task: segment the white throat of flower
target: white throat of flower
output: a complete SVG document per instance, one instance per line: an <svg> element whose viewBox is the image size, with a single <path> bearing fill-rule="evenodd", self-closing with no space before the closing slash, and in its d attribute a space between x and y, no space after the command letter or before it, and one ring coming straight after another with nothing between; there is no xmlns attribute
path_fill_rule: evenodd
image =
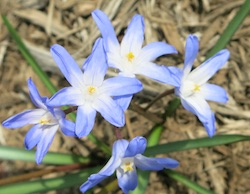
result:
<svg viewBox="0 0 250 194"><path fill-rule="evenodd" d="M129 157L127 158L123 158L121 164L119 168L120 168L120 171L121 169L123 173L125 173L130 172L135 170L134 161L134 157Z"/></svg>
<svg viewBox="0 0 250 194"><path fill-rule="evenodd" d="M134 53L130 51L131 52L129 52L122 56L120 60L121 60L121 63L120 68L121 72L125 73L125 75L130 75L130 74L132 75L134 74L134 70L136 65L136 57ZM129 77L131 76L127 76Z"/></svg>
<svg viewBox="0 0 250 194"><path fill-rule="evenodd" d="M96 86L90 85L88 86L86 86L83 92L84 100L90 102L94 101L94 100L98 94L98 88Z"/></svg>
<svg viewBox="0 0 250 194"><path fill-rule="evenodd" d="M200 93L201 89L201 85L189 80L183 80L181 88L180 87L180 92L183 97L188 97L194 95L198 93Z"/></svg>
<svg viewBox="0 0 250 194"><path fill-rule="evenodd" d="M48 111L40 118L39 123L39 124L44 125L54 125L58 123L58 122L54 116Z"/></svg>

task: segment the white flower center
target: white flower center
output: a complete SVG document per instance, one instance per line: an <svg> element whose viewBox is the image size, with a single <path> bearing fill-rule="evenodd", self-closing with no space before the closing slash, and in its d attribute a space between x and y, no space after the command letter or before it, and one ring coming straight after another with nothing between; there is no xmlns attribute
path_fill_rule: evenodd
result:
<svg viewBox="0 0 250 194"><path fill-rule="evenodd" d="M88 86L88 91L89 95L93 95L96 91L96 87L92 86Z"/></svg>
<svg viewBox="0 0 250 194"><path fill-rule="evenodd" d="M55 117L48 111L41 117L40 121L39 119L39 124L44 125L53 125L58 123Z"/></svg>
<svg viewBox="0 0 250 194"><path fill-rule="evenodd" d="M94 86L90 85L88 86L86 86L83 92L84 100L90 102L94 101L94 100L98 94L98 88Z"/></svg>
<svg viewBox="0 0 250 194"><path fill-rule="evenodd" d="M130 157L128 158L124 158L123 157L122 162L120 166L120 167L123 171L123 173L125 173L135 170L134 161L134 157Z"/></svg>
<svg viewBox="0 0 250 194"><path fill-rule="evenodd" d="M130 51L131 52L129 52L121 57L119 60L120 60L120 70L123 74L123 76L130 77L134 77L134 73L136 65L136 57L134 53Z"/></svg>
<svg viewBox="0 0 250 194"><path fill-rule="evenodd" d="M180 89L180 92L183 97L188 97L195 94L199 93L201 90L201 85L198 84L193 82L193 81L188 80L184 80L182 83L182 85Z"/></svg>

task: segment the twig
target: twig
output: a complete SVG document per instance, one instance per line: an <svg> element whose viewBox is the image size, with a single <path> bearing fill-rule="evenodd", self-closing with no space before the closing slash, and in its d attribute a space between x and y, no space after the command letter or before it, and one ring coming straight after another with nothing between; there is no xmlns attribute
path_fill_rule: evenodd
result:
<svg viewBox="0 0 250 194"><path fill-rule="evenodd" d="M144 109L145 111L149 109L155 102L164 97L173 93L174 93L174 89L170 89L172 90L168 90L160 94L149 103Z"/></svg>
<svg viewBox="0 0 250 194"><path fill-rule="evenodd" d="M79 169L87 165L81 164L77 163L79 164L75 164L60 166L49 169L41 170L38 171L25 174L14 176L2 179L0 179L0 185L4 185L18 182L22 182L34 178L40 177L47 174L58 172L65 172L74 170Z"/></svg>
<svg viewBox="0 0 250 194"><path fill-rule="evenodd" d="M132 102L131 103L129 107L129 109L134 111L138 113L149 120L150 120L155 123L158 124L163 123L164 120L160 117L155 114L148 112L147 113L144 109Z"/></svg>

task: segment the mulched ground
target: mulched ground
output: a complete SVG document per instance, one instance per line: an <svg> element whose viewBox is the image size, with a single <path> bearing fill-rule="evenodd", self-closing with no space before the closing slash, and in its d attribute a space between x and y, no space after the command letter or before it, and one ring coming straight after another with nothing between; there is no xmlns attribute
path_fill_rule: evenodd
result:
<svg viewBox="0 0 250 194"><path fill-rule="evenodd" d="M186 36L191 33L197 35L200 40L200 51L195 66L199 65L205 58L206 53L212 48L229 22L233 18L244 1L226 0L185 0L181 1L171 0L143 0L139 1L105 0L86 1L74 0L53 0L49 1L29 0L1 0L0 5L0 13L5 14L15 27L23 39L26 45L44 70L48 72L54 84L61 88L68 85L53 61L49 51L50 46L55 43L61 44L70 52L80 65L90 53L94 41L100 34L94 23L90 13L98 7L109 15L119 37L123 36L128 23L134 14L139 13L145 17L145 44L155 41L165 41L175 46L180 54L176 56L163 56L158 59L156 63L181 67L183 63L183 55ZM250 142L241 142L234 144L206 149L206 148L169 154L168 156L175 158L181 162L180 167L176 169L203 186L212 190L219 194L227 193L232 194L238 193L243 194L250 193ZM231 53L229 63L212 78L211 82L223 86L228 92L230 100L226 105L211 103L212 108L216 114L218 127L217 134L239 134L250 135L250 51L250 16L248 16L233 37L227 47ZM26 80L32 77L42 95L51 96L18 51L16 45L10 37L1 20L0 22L0 121L24 110L33 108L29 98ZM165 123L165 130L161 138L161 143L185 139L192 139L206 136L206 132L195 116L185 110L180 106L174 116ZM89 147L95 149L94 145L85 138L82 139L84 145L80 144L78 140L71 138L66 138L58 132L50 150L65 153L74 153L86 156L90 154ZM122 131L125 138L130 139L137 135L146 135L155 123L152 121L129 109L127 113L127 124ZM165 177L160 173L152 173L147 193L195 193L178 183ZM170 87L142 77L146 89L135 96L134 102L144 108L155 97ZM0 161L0 177L4 177L20 174L47 167L19 161ZM0 144L23 147L23 139L29 127L12 130L4 128L0 124ZM105 121L98 117L93 133L108 144L112 144L115 139L112 127ZM154 104L148 111L152 113L163 112L163 104L165 107L174 96L170 95ZM74 193L78 193L78 189L74 189ZM65 193L73 193L66 189ZM56 192L49 193L63 193L60 191ZM112 70L108 74L113 75Z"/></svg>

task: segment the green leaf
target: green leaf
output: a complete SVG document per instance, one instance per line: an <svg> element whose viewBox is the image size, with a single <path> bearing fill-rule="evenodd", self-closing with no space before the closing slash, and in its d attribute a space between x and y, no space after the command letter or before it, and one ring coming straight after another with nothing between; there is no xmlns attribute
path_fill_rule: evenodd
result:
<svg viewBox="0 0 250 194"><path fill-rule="evenodd" d="M237 142L250 140L250 136L236 135L220 135L210 138L209 137L196 139L189 140L185 140L173 142L168 143L150 147L147 148L144 154L147 155L154 155L166 153L175 152L193 149L205 147L209 147L214 146L228 144Z"/></svg>
<svg viewBox="0 0 250 194"><path fill-rule="evenodd" d="M189 188L195 191L200 194L213 194L215 193L211 191L206 189L203 187L202 187L196 183L192 181L180 173L177 172L169 169L167 169L163 171L168 175L168 176L177 181L183 184Z"/></svg>
<svg viewBox="0 0 250 194"><path fill-rule="evenodd" d="M56 93L57 91L56 87L54 86L47 75L40 67L34 58L24 44L16 31L5 16L2 16L3 21L11 35L16 42L19 50L25 59L28 63L33 69L36 74L38 75L42 82L43 82L50 92L52 94Z"/></svg>
<svg viewBox="0 0 250 194"><path fill-rule="evenodd" d="M10 23L6 17L7 16L2 16L3 21L12 37L16 42L19 50L25 59L28 63L33 69L34 71L39 77L51 94L53 94L57 92L57 89L50 80L48 76L41 68L24 44L19 36L17 32ZM98 140L93 134L89 134L88 138L94 143L102 150L106 153L110 155L111 155L111 149L106 144L101 141ZM69 115L72 120L75 121L76 117L76 115L72 113Z"/></svg>
<svg viewBox="0 0 250 194"><path fill-rule="evenodd" d="M153 146L158 144L159 140L160 140L160 136L164 128L163 125L158 125L154 126L151 130L151 133L149 137L148 138L147 143L147 147Z"/></svg>
<svg viewBox="0 0 250 194"><path fill-rule="evenodd" d="M24 193L26 194L31 193L44 192L52 190L58 190L71 187L76 185L79 186L84 182L85 182L90 174L97 172L101 169L100 168L98 165L98 167L82 170L81 172L73 173L72 173L59 177L56 178L42 179L31 181L17 183L0 186L0 193L17 194Z"/></svg>
<svg viewBox="0 0 250 194"><path fill-rule="evenodd" d="M85 157L80 156L71 154L66 154L58 153L48 152L44 158L42 163L45 164L62 165L78 163L89 163L90 161L90 159ZM0 158L6 160L21 160L26 161L35 162L35 152L34 150L30 150L30 151L19 148L12 147L6 146L0 146Z"/></svg>
<svg viewBox="0 0 250 194"><path fill-rule="evenodd" d="M209 58L218 52L225 47L230 40L245 18L248 14L250 10L250 0L246 0L239 10L235 16L228 25L213 48L210 50L206 57L207 59Z"/></svg>

